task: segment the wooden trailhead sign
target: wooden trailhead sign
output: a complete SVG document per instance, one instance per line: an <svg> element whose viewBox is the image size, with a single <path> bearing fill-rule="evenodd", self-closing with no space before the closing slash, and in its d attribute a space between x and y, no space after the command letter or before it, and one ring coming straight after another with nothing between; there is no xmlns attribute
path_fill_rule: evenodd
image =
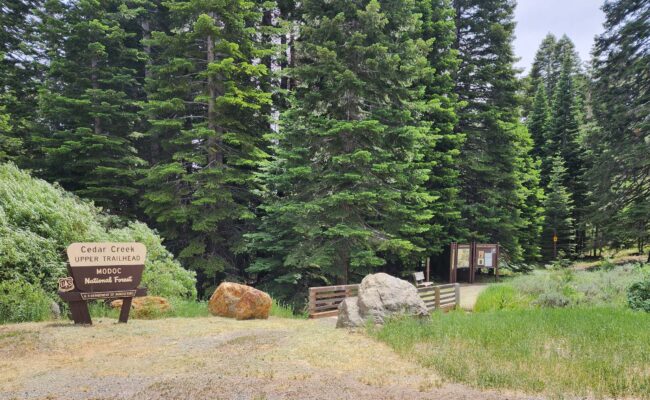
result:
<svg viewBox="0 0 650 400"><path fill-rule="evenodd" d="M474 283L475 279L476 271L480 269L486 269L494 273L496 279L499 273L499 268L500 246L498 243L494 244L485 244L473 242L466 244L452 243L450 247L450 283L457 283L459 271L464 275L469 283Z"/></svg>
<svg viewBox="0 0 650 400"><path fill-rule="evenodd" d="M146 248L144 244L138 243L109 243L73 243L67 248L69 277L59 279L59 296L69 304L71 313L75 324L92 324L88 308L87 301L93 300L123 299L119 322L127 323L133 297L145 296L147 292L146 288L139 288L146 258Z"/></svg>

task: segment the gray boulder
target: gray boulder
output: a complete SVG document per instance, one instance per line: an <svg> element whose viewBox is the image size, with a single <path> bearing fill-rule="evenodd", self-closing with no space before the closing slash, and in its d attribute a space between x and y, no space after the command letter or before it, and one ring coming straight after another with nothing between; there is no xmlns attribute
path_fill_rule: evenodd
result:
<svg viewBox="0 0 650 400"><path fill-rule="evenodd" d="M360 316L357 302L359 297L349 297L344 300L339 306L339 315L337 321L336 328L348 328L361 326L364 324L364 320Z"/></svg>
<svg viewBox="0 0 650 400"><path fill-rule="evenodd" d="M359 287L358 297L347 298L339 307L339 313L337 327L356 327L361 326L369 319L378 324L383 324L387 318L395 315L428 316L428 311L415 286L408 282L384 273L379 273L366 276L362 281Z"/></svg>

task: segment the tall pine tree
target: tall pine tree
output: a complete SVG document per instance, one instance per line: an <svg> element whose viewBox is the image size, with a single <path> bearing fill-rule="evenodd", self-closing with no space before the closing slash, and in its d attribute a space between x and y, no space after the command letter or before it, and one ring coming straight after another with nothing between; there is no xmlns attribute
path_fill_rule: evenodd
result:
<svg viewBox="0 0 650 400"><path fill-rule="evenodd" d="M300 289L312 284L350 281L389 264L408 263L424 251L422 238L432 217L429 204L437 199L427 193L423 185L428 179L430 162L425 156L425 149L435 144L435 137L430 137L431 125L423 116L431 107L426 100L422 84L432 72L427 59L430 43L413 37L421 23L414 1L308 0L304 2L305 23L296 47L296 66L291 73L297 84L292 106L282 117L274 160L267 168L265 179L271 195L264 207L267 214L258 233L251 236L251 246L260 251L260 256L249 270L268 283L276 294L286 298L305 293Z"/></svg>
<svg viewBox="0 0 650 400"><path fill-rule="evenodd" d="M527 119L527 126L534 143L534 147L532 153L536 158L541 159L546 158L546 140L549 136L549 131L551 127L551 113L545 87L545 85L538 85L537 91L534 98L533 107Z"/></svg>
<svg viewBox="0 0 650 400"><path fill-rule="evenodd" d="M565 255L573 254L575 246L575 228L573 216L573 201L570 193L564 185L567 171L562 157L556 156L552 158L552 167L546 197L544 204L544 227L542 237L542 248L545 259L550 259L560 254L560 250ZM558 237L555 246L553 243L554 237Z"/></svg>
<svg viewBox="0 0 650 400"><path fill-rule="evenodd" d="M588 174L592 189L592 197L594 205L592 218L603 214L614 215L636 204L642 203L650 197L650 95L650 43L647 38L650 27L650 2L646 0L608 0L603 7L606 17L605 32L596 38L593 63L593 110L600 129L590 130L589 142L597 144L591 154L591 167ZM614 228L615 218L610 218L602 221L602 228Z"/></svg>
<svg viewBox="0 0 650 400"><path fill-rule="evenodd" d="M37 108L37 95L42 81L43 63L42 48L38 31L37 16L40 12L43 0L11 0L0 5L0 161L13 160L24 166L30 166L31 153L30 136L36 130Z"/></svg>
<svg viewBox="0 0 650 400"><path fill-rule="evenodd" d="M186 266L198 272L200 294L226 276L241 279L246 260L243 250L243 235L251 229L257 200L254 174L260 163L267 156L263 136L268 130L268 116L262 111L271 103L271 94L261 89L260 80L270 72L265 64L256 62L267 54L259 48L255 26L262 21L262 12L255 2L241 0L224 2L195 0L174 0L166 3L173 18L171 33L153 32L149 43L152 47L153 58L147 86L149 95L145 110L150 128L149 141L160 143L158 162L148 170L142 184L145 189L143 204L145 211L154 221Z"/></svg>
<svg viewBox="0 0 650 400"><path fill-rule="evenodd" d="M584 179L584 153L580 136L579 114L572 74L572 58L567 55L564 60L563 67L558 81L553 99L551 114L551 123L545 143L542 182L545 186L549 182L553 166L556 161L553 156L558 155L562 158L564 165L571 172L565 175L563 184L570 193L574 204L573 218L577 228L576 248L579 252L585 245L585 237L586 229L583 215L587 206L586 197L587 190Z"/></svg>
<svg viewBox="0 0 650 400"><path fill-rule="evenodd" d="M455 38L454 11L450 0L420 0L416 11L422 14L422 29L414 34L431 43L428 58L432 71L424 77L426 108L424 117L431 125L428 137L430 141L425 150L425 156L430 168L429 178L425 185L428 193L438 199L429 206L433 214L429 230L426 235L426 245L431 255L438 254L451 242L465 236L460 219L460 205L458 193L458 160L464 137L453 129L458 121L456 114L457 105L457 96L453 93L454 85L453 76L460 63L453 50Z"/></svg>
<svg viewBox="0 0 650 400"><path fill-rule="evenodd" d="M522 213L523 199L527 197L527 191L522 180L524 165L535 165L525 160L530 154L522 154L521 149L530 139L527 130L522 128L519 119L518 81L515 75L512 45L515 24L513 17L515 2L508 0L455 0L457 37L455 45L462 63L456 77L456 93L465 105L459 112L457 131L466 135L461 162L461 196L464 201L463 214L469 233L469 239L483 241L500 242L514 261L524 258L519 233L534 221L525 221Z"/></svg>
<svg viewBox="0 0 650 400"><path fill-rule="evenodd" d="M123 27L124 17L121 11L122 0L81 0L77 2L49 2L43 20L48 40L50 63L46 85L40 96L40 110L45 120L46 130L37 140L44 155L42 162L37 164L41 175L52 181L58 181L65 188L91 200L115 213L134 214L137 202L135 182L142 160L137 156L132 135L139 111L134 94L137 90L136 69L140 55L136 48L129 46L131 36Z"/></svg>

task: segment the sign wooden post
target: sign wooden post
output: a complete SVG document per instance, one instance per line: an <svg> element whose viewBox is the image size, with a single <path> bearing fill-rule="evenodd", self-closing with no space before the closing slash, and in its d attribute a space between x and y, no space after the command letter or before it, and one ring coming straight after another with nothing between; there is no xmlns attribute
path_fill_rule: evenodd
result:
<svg viewBox="0 0 650 400"><path fill-rule="evenodd" d="M118 322L127 323L133 297L145 296L147 292L146 288L137 288L141 280L146 258L146 247L140 243L73 243L67 248L69 277L59 279L59 296L69 304L71 313L75 324L93 324L86 303L90 300L99 300L122 299L122 306Z"/></svg>

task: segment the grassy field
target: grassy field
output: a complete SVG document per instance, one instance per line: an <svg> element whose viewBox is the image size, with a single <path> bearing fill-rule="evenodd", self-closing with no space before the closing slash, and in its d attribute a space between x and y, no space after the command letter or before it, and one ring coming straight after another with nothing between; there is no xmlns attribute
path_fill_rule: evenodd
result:
<svg viewBox="0 0 650 400"><path fill-rule="evenodd" d="M172 299L170 301L171 309L167 312L161 313L154 310L146 310L149 311L139 314L131 311L130 319L149 319L172 318L188 318L205 317L210 316L207 305L207 302L203 301ZM118 318L120 310L109 307L102 302L93 302L89 304L89 308L92 318L99 318L104 317L116 319ZM290 307L282 304L273 299L272 307L270 312L270 316L285 318L307 318L307 314L301 314L295 315Z"/></svg>
<svg viewBox="0 0 650 400"><path fill-rule="evenodd" d="M562 308L558 309L538 308L539 309L505 310L482 313L467 314L460 312L433 315L430 320L421 321L410 319L395 320L371 334L387 343L400 353L435 371L448 380L465 383L480 388L504 388L521 390L530 393L542 393L557 398L568 396L650 398L650 314L617 308Z"/></svg>

